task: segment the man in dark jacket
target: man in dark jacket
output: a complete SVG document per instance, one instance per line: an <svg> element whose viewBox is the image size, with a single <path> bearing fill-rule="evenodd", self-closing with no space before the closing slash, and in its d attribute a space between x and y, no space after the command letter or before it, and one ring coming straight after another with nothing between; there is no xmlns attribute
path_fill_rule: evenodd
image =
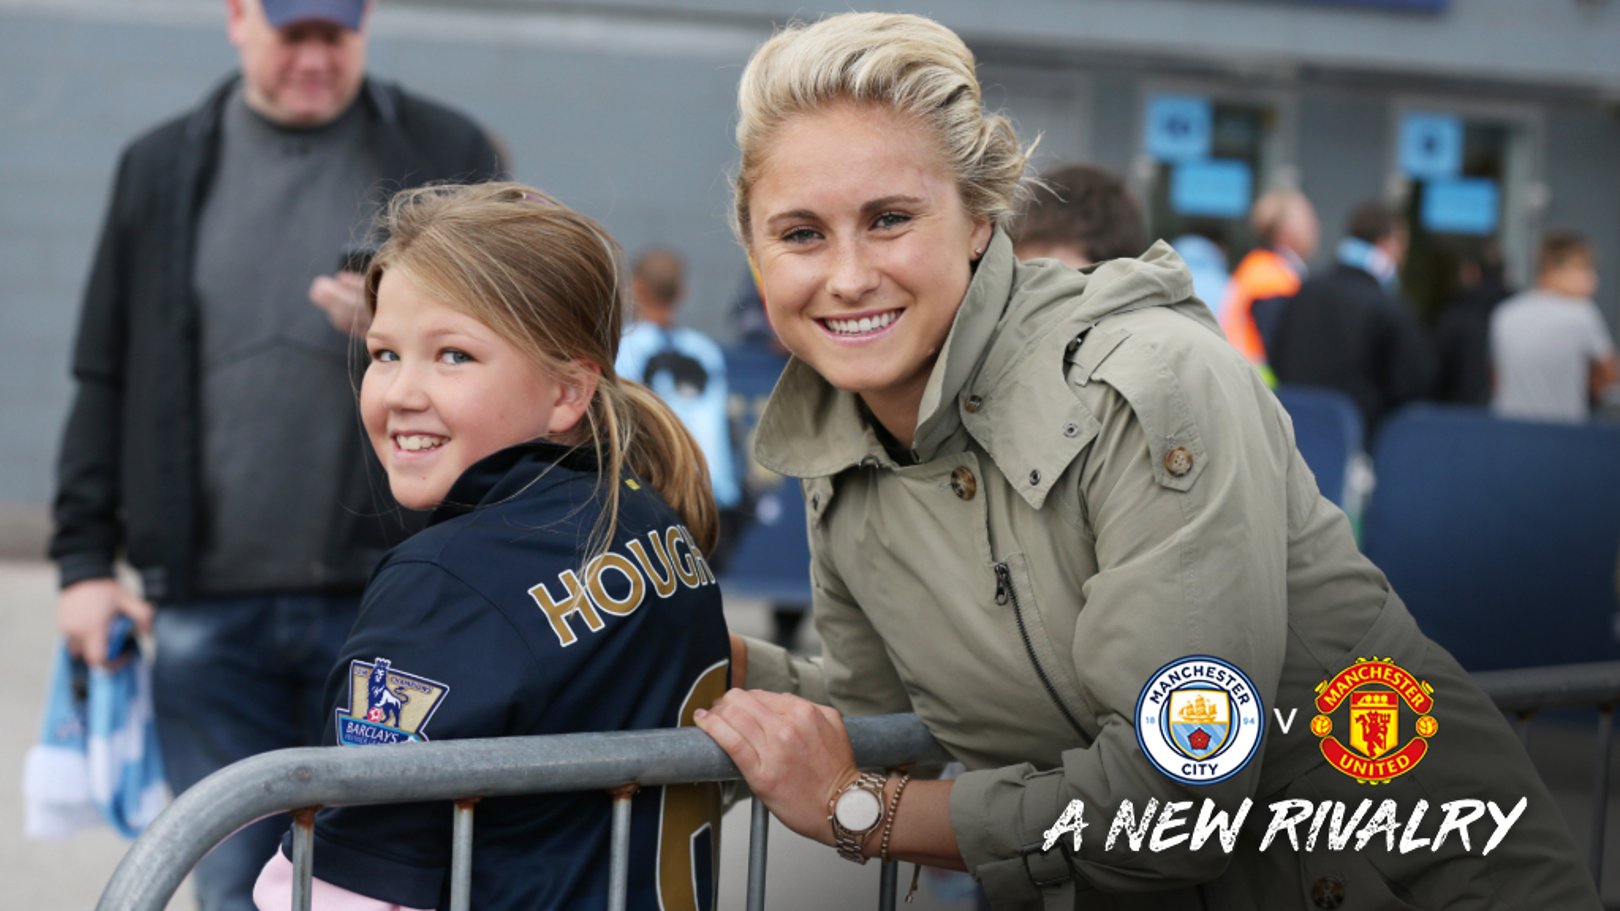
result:
<svg viewBox="0 0 1620 911"><path fill-rule="evenodd" d="M242 72L211 92L200 106L140 137L124 150L86 290L72 367L77 387L59 458L51 555L60 569L59 623L70 649L96 664L105 661L109 627L121 613L155 634L155 715L171 787L178 792L225 764L265 750L318 742L322 685L357 610L358 597L377 558L407 530L374 470L354 412L351 371L362 367L359 276L340 270L341 253L367 235L367 224L388 191L435 180L486 180L499 170L496 152L483 132L463 115L364 77L366 0L227 0L228 34L239 55ZM196 868L199 902L204 910L251 907L250 886L286 823L271 821L234 837ZM123 587L113 575L120 556L139 572L144 598Z"/></svg>
<svg viewBox="0 0 1620 911"><path fill-rule="evenodd" d="M1407 248L1407 228L1396 213L1378 202L1359 206L1351 217L1346 238L1338 246L1334 268L1307 280L1293 299L1284 304L1270 360L1279 382L1335 388L1351 397L1361 414L1370 440L1385 417L1400 406L1426 395L1431 387L1434 366L1427 338L1398 291L1398 272Z"/></svg>

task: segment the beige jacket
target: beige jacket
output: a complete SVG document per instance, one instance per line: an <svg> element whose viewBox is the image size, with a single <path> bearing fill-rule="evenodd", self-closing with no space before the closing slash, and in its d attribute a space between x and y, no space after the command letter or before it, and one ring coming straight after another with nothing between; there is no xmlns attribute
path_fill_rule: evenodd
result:
<svg viewBox="0 0 1620 911"><path fill-rule="evenodd" d="M803 478L811 540L815 622L824 643L825 659L805 662L762 642L749 648L749 686L800 693L854 715L914 711L969 771L956 781L949 809L963 856L998 908L1596 908L1598 900L1561 818L1508 727L1447 653L1424 638L1380 572L1359 553L1346 517L1321 496L1294 445L1291 422L1251 366L1226 343L1206 308L1191 297L1190 276L1167 244L1078 273L1049 261L1019 264L999 231L978 270L926 387L911 466L896 464L863 419L854 396L834 390L801 361L790 363L760 423L756 456L770 469ZM1241 772L1217 784L1187 786L1156 770L1142 754L1134 718L1142 687L1158 668L1189 655L1213 655L1236 665L1254 682L1266 711L1260 752ZM1389 657L1434 687L1439 731L1419 768L1375 789L1327 765L1310 727L1316 686L1360 657ZM1395 798L1406 814L1419 799L1492 798L1507 807L1527 795L1530 807L1488 859L1478 853L1490 828L1477 825L1472 851L1379 852L1382 839L1362 852L1257 847L1273 801L1295 796L1315 801ZM1119 802L1214 801L1232 811L1247 797L1256 801L1236 850L1103 850ZM1079 852L1040 851L1042 836L1073 799L1083 800L1090 825ZM1284 735L1270 709L1293 721Z"/></svg>

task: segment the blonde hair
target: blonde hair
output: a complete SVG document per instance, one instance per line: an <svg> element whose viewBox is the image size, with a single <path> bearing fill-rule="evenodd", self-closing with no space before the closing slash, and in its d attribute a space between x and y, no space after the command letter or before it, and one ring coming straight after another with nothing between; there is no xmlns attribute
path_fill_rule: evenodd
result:
<svg viewBox="0 0 1620 911"><path fill-rule="evenodd" d="M702 550L712 552L718 536L718 515L703 454L673 412L644 385L617 377L614 364L622 330L619 272L620 247L599 224L535 189L516 183L434 185L394 195L380 225L387 238L366 274L366 304L374 315L382 276L391 268L403 268L435 299L478 320L534 358L548 374L567 384L581 379L581 360L601 373L583 422L599 463L602 517L592 535L592 554L612 544L622 487L618 480L626 467L652 486L681 517Z"/></svg>
<svg viewBox="0 0 1620 911"><path fill-rule="evenodd" d="M1274 243L1288 220L1303 206L1309 206L1308 200L1300 190L1289 188L1275 188L1267 191L1255 200L1250 215L1250 224L1255 237L1263 244L1270 245Z"/></svg>
<svg viewBox="0 0 1620 911"><path fill-rule="evenodd" d="M1013 126L1003 115L984 112L973 54L956 34L933 20L906 14L850 13L829 17L812 24L792 23L763 44L752 56L742 76L738 92L739 120L735 131L741 159L734 181L733 228L742 244L749 245L750 197L769 140L789 118L840 103L883 105L918 122L933 135L956 181L968 214L1000 225L1011 217L1025 191L1025 173L1032 148L1021 148Z"/></svg>

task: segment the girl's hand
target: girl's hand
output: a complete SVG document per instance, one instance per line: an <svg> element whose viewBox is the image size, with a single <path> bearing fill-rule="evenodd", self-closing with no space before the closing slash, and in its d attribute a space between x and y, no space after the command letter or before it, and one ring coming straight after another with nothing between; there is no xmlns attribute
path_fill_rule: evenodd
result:
<svg viewBox="0 0 1620 911"><path fill-rule="evenodd" d="M792 830L803 836L830 845L834 842L827 806L832 795L857 777L853 751L841 715L834 709L818 705L792 695L732 689L709 710L696 712L695 723L724 749L743 774L755 796Z"/></svg>

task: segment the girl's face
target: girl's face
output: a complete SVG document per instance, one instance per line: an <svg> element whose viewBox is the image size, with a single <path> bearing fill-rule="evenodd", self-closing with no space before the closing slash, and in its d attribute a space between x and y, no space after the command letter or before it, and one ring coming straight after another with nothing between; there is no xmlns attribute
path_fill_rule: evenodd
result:
<svg viewBox="0 0 1620 911"><path fill-rule="evenodd" d="M394 497L411 509L430 509L442 502L461 473L479 460L514 444L570 432L585 412L591 390L563 384L547 374L534 359L481 322L428 296L405 268L396 267L385 271L378 288L376 313L365 340L371 360L363 378L360 400L362 417L372 445L388 476Z"/></svg>
<svg viewBox="0 0 1620 911"><path fill-rule="evenodd" d="M766 147L750 197L750 251L760 272L769 319L784 345L835 387L861 395L874 410L917 408L931 369L968 287L975 252L988 244L992 228L987 220L972 217L963 205L953 173L929 134L915 122L884 107L847 104L795 116L782 125Z"/></svg>

